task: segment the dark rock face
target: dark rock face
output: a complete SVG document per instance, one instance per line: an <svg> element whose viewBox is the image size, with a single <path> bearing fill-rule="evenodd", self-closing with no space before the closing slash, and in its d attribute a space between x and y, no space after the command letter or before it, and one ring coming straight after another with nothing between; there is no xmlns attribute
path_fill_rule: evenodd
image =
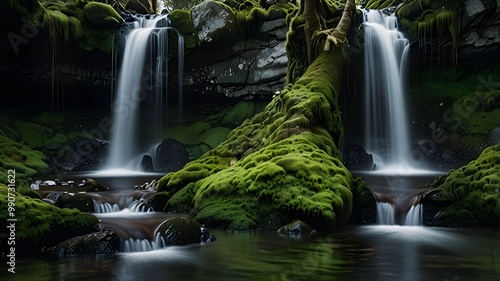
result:
<svg viewBox="0 0 500 281"><path fill-rule="evenodd" d="M153 158L149 155L144 155L142 159L141 158L140 166L142 171L154 171Z"/></svg>
<svg viewBox="0 0 500 281"><path fill-rule="evenodd" d="M497 1L493 0L472 0L468 1L464 1L461 17L461 31L458 46L459 57L467 61L474 60L479 60L491 63L491 58L495 58L500 50L500 16Z"/></svg>
<svg viewBox="0 0 500 281"><path fill-rule="evenodd" d="M262 22L253 36L242 35L235 15L232 10L211 1L205 1L193 8L191 15L192 20L197 33L200 46L192 50L192 55L187 55L185 62L184 84L186 88L196 92L221 94L230 97L249 97L261 95L270 97L277 91L282 89L285 84L288 59L285 48L286 35L288 28L285 18L273 18Z"/></svg>
<svg viewBox="0 0 500 281"><path fill-rule="evenodd" d="M102 254L110 254L118 252L120 245L120 240L118 236L112 231L104 230L106 231L102 231L76 237L66 240L53 247L43 250L43 252L49 254L64 255L87 254L93 255Z"/></svg>
<svg viewBox="0 0 500 281"><path fill-rule="evenodd" d="M370 171L375 168L372 154L367 153L367 151L355 142L351 141L343 144L342 149L343 158L344 164L349 170L354 171Z"/></svg>
<svg viewBox="0 0 500 281"><path fill-rule="evenodd" d="M233 44L238 37L238 33L237 20L235 15L229 8L212 1L205 1L200 4L193 7L191 14L194 26L197 32L199 41L203 43L218 43Z"/></svg>

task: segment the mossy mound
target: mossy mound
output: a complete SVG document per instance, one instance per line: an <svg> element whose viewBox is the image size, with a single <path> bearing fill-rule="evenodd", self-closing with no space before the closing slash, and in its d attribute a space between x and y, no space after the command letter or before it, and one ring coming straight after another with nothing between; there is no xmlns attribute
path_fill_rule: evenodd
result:
<svg viewBox="0 0 500 281"><path fill-rule="evenodd" d="M349 186L353 178L338 159L332 157L320 149L313 143L314 135L310 133L303 133L278 142L249 155L241 161L230 167L197 182L198 190L194 197L196 219L207 224L240 229L254 228L258 226L268 226L270 220L268 216L272 214L284 219L291 217L298 218L317 229L322 229L345 224L349 218L352 210L352 196ZM280 226L287 221L272 221L271 227ZM221 217L220 213L228 213Z"/></svg>
<svg viewBox="0 0 500 281"><path fill-rule="evenodd" d="M114 27L124 22L123 18L118 13L113 7L107 4L96 2L89 2L83 9L83 15L88 22L93 26L99 28L105 28Z"/></svg>
<svg viewBox="0 0 500 281"><path fill-rule="evenodd" d="M25 179L40 174L45 174L51 171L47 157L42 153L34 150L22 144L16 142L6 136L0 130L0 183L7 183L7 170L15 170L16 179Z"/></svg>
<svg viewBox="0 0 500 281"><path fill-rule="evenodd" d="M467 165L455 170L450 171L447 176L443 177L437 178L433 185L437 188L432 197L432 201L449 202L452 204L441 210L441 215L437 220L444 221L452 221L455 225L463 227L487 227L500 228L500 145L496 145L488 148L483 151L477 160L472 161Z"/></svg>
<svg viewBox="0 0 500 281"><path fill-rule="evenodd" d="M210 226L238 229L269 228L275 229L295 219L299 219L318 230L328 230L347 223L352 211L352 200L351 185L354 179L340 161L341 156L337 145L343 133L343 129L337 102L340 70L338 64L342 65L342 53L338 48L333 51L322 53L296 83L287 87L276 96L263 112L246 121L230 133L227 140L197 160L188 164L180 171L168 174L159 181L158 191L167 191L174 194L167 205L167 210L180 210L179 206L191 206L194 210L197 220Z"/></svg>
<svg viewBox="0 0 500 281"><path fill-rule="evenodd" d="M14 192L4 185L0 183L0 221L6 225L8 217L17 219L16 224L16 244L22 249L32 251L43 246L49 246L54 245L69 238L93 232L98 221L96 217L92 215L83 213L74 209L60 209L44 202L39 199L35 199L21 195L20 193ZM10 217L8 210L8 197L15 193L15 209L14 216Z"/></svg>

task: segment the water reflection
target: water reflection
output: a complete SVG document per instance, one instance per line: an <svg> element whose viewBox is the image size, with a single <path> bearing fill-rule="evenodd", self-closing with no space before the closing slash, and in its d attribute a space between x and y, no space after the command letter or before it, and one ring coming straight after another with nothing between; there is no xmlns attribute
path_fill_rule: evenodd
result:
<svg viewBox="0 0 500 281"><path fill-rule="evenodd" d="M348 226L330 235L317 237L305 240L289 240L272 233L237 233L214 231L219 240L211 243L181 247L171 247L155 251L136 253L122 253L105 256L73 256L58 258L19 259L14 280L28 280L35 276L37 280L295 280L434 280L438 281L487 280L496 280L500 272L500 242L498 233L487 230L455 229L397 226Z"/></svg>

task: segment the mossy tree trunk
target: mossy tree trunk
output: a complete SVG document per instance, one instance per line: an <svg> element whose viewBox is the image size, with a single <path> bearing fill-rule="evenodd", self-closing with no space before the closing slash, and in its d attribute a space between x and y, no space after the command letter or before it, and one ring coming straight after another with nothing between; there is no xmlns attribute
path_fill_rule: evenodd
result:
<svg viewBox="0 0 500 281"><path fill-rule="evenodd" d="M345 37L355 12L355 1L347 0L340 21L339 18L341 11L340 7L334 2L330 0L301 0L300 7L298 11L292 19L286 46L289 58L287 81L292 84L299 79L305 72L309 65L325 50L330 50L332 42L338 47L347 42ZM304 50L304 40L306 48Z"/></svg>
<svg viewBox="0 0 500 281"><path fill-rule="evenodd" d="M331 230L348 222L353 210L353 191L356 187L356 181L342 163L339 142L343 134L343 128L338 100L340 91L340 81L344 60L343 48L346 44L345 36L355 11L354 0L348 0L341 18L337 9L326 11L325 7L332 7L330 0L303 0L304 4L292 20L287 40L288 48L300 57L297 64L290 63L291 68L301 68L292 75L294 81L277 94L263 112L246 121L230 133L227 140L198 159L189 163L180 171L168 174L159 181L158 191L166 191L173 195L165 207L165 211L181 211L186 206L192 206L197 220L209 226L237 229L276 228L295 219L300 219L317 230ZM304 47L307 40L307 51Z"/></svg>

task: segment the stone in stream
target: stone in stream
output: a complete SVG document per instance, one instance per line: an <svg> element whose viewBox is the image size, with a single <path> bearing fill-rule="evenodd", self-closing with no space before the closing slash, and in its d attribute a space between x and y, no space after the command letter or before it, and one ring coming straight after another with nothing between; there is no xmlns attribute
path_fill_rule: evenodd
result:
<svg viewBox="0 0 500 281"><path fill-rule="evenodd" d="M104 231L96 232L71 238L60 243L53 247L42 250L43 253L61 255L90 254L94 255L101 254L110 254L118 252L120 244L120 239L113 231L105 230Z"/></svg>

